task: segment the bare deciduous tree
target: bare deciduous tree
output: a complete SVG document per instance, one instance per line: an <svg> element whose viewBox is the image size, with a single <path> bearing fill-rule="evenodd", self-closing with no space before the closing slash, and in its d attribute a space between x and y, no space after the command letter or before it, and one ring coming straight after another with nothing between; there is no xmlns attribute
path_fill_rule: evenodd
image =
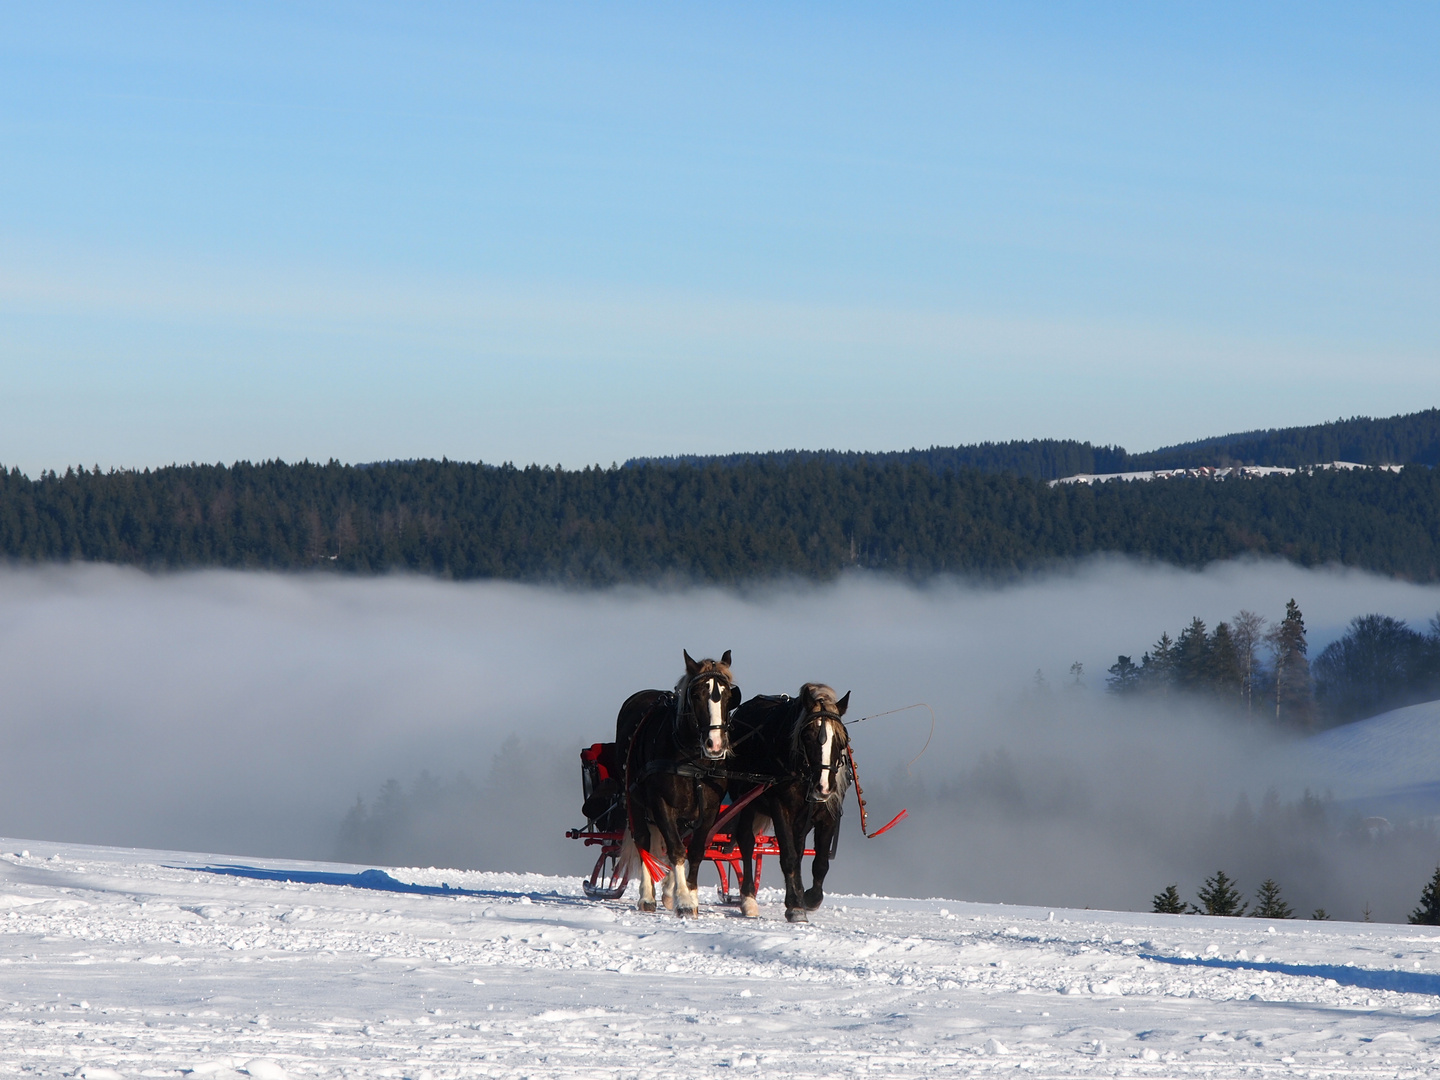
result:
<svg viewBox="0 0 1440 1080"><path fill-rule="evenodd" d="M1231 619L1231 635L1238 657L1241 676L1241 694L1247 716L1253 716L1254 693L1259 675L1258 656L1260 647L1265 638L1266 618L1248 610L1243 609Z"/></svg>

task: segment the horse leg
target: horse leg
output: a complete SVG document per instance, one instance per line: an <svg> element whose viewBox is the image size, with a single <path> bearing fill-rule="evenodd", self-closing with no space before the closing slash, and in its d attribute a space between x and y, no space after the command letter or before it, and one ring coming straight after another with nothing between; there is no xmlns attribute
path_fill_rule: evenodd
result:
<svg viewBox="0 0 1440 1080"><path fill-rule="evenodd" d="M706 785L701 795L700 818L692 832L687 852L685 886L692 909L690 913L699 916L698 872L712 839L716 820L719 815L719 809L722 793Z"/></svg>
<svg viewBox="0 0 1440 1080"><path fill-rule="evenodd" d="M640 864L639 873L639 892L637 902L637 909L642 912L653 913L656 909L654 883L647 864L644 859L639 858L637 853L636 858ZM638 852L641 846L640 841L627 831L624 850L634 849ZM654 843L647 843L644 848L647 852L652 850ZM642 826L647 836L654 832L647 826Z"/></svg>
<svg viewBox="0 0 1440 1080"><path fill-rule="evenodd" d="M788 922L807 922L800 875L804 835L795 819L800 816L781 808L773 820L777 842L780 850L780 863L785 882L785 914Z"/></svg>
<svg viewBox="0 0 1440 1080"><path fill-rule="evenodd" d="M740 908L742 916L749 918L758 918L757 884L754 869L754 854L755 840L768 824L768 818L755 812L751 807L746 807L737 822L735 836L740 849L742 861L742 872L740 886Z"/></svg>
<svg viewBox="0 0 1440 1080"><path fill-rule="evenodd" d="M663 851L669 869L664 879L662 900L666 907L676 911L680 915L686 914L687 898L684 882L686 850L681 842L679 822L675 811L665 800L659 800L655 808L656 812L652 825L652 854Z"/></svg>
<svg viewBox="0 0 1440 1080"><path fill-rule="evenodd" d="M683 845L677 826L672 836L667 835L667 848L670 853L672 869L667 881L667 886L673 888L673 909L678 917L699 915L698 896L691 884L691 852L695 843L694 833L690 847ZM698 834L701 830L698 825L694 832Z"/></svg>
<svg viewBox="0 0 1440 1080"><path fill-rule="evenodd" d="M664 833L659 825L652 825L650 831L651 841L649 849L653 855L663 852L665 860L673 864L673 859L669 856ZM672 868L662 880L660 902L668 910L673 910L675 906L674 889L675 874Z"/></svg>
<svg viewBox="0 0 1440 1080"><path fill-rule="evenodd" d="M699 915L698 871L704 855L705 847L701 847L697 854L693 839L683 864L684 872L681 880L686 896L688 911L680 911L679 914Z"/></svg>
<svg viewBox="0 0 1440 1080"><path fill-rule="evenodd" d="M674 821L665 821L661 828L664 833L665 853L670 861L670 871L665 878L665 907L670 907L677 915L682 917L688 914L700 914L700 908L693 894L685 883L685 877L688 854L680 840L680 825Z"/></svg>
<svg viewBox="0 0 1440 1080"><path fill-rule="evenodd" d="M812 863L812 887L804 892L804 902L806 910L814 910L820 907L823 901L823 883L830 865L830 854L839 825L839 818L831 815L822 813L816 823L814 833L814 849L816 853Z"/></svg>

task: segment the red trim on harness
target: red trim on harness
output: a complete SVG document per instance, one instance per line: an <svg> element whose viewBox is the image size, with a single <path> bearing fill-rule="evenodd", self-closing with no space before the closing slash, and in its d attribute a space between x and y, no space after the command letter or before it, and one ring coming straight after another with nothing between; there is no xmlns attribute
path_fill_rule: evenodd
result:
<svg viewBox="0 0 1440 1080"><path fill-rule="evenodd" d="M903 809L883 827L872 833L867 831L867 806L861 787L852 747L847 745L845 749L851 768L851 773L855 789L856 797L860 812L862 833L868 838L873 838L884 833L908 816L908 810Z"/></svg>
<svg viewBox="0 0 1440 1080"><path fill-rule="evenodd" d="M659 862L647 851L641 848L639 852L641 859L649 873L653 882L663 881L669 873L669 868Z"/></svg>
<svg viewBox="0 0 1440 1080"><path fill-rule="evenodd" d="M908 809L902 809L892 820L882 827L874 832L867 834L868 839L881 835L908 817Z"/></svg>

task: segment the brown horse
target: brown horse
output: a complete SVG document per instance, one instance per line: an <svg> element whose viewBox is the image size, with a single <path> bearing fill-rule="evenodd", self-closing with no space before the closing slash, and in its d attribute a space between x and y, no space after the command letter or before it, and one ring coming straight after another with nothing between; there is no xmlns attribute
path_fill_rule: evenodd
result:
<svg viewBox="0 0 1440 1080"><path fill-rule="evenodd" d="M686 671L673 691L643 690L626 699L617 717L617 746L621 755L628 811L628 825L624 859L629 860L642 851L669 861L663 889L664 902L680 915L698 915L697 875L726 790L725 763L728 756L730 713L742 699L730 671L731 654L728 649L719 660L696 661L684 652ZM648 864L641 859L639 909L655 911L654 881Z"/></svg>
<svg viewBox="0 0 1440 1080"><path fill-rule="evenodd" d="M780 864L785 880L787 921L807 922L806 911L818 908L823 900L823 884L836 846L845 792L852 780L846 753L849 737L842 718L848 706L849 693L838 699L830 686L806 682L797 696L757 696L744 703L733 718L735 752L732 767L737 773L771 775L779 778L741 810L734 832L742 857L741 912L750 918L759 915L752 861L756 835L771 823L780 851ZM803 891L801 865L806 836L814 829L813 886ZM737 802L757 785L749 778L730 783L730 797Z"/></svg>

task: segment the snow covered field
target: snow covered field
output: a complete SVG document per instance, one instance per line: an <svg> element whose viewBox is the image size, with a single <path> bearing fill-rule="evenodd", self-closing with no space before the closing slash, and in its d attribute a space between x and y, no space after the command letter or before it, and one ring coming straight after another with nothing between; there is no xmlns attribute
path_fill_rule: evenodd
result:
<svg viewBox="0 0 1440 1080"><path fill-rule="evenodd" d="M922 1076L1019 1072L1039 1076L1421 1076L1440 1071L1440 931L1429 928L1023 908L934 900L832 897L808 926L786 925L772 891L757 922L715 906L693 921L637 914L628 903L593 903L578 896L578 879L455 871L369 871L359 867L0 840L0 1076L388 1077L550 1076L640 1077L755 1070L766 1076Z"/></svg>

